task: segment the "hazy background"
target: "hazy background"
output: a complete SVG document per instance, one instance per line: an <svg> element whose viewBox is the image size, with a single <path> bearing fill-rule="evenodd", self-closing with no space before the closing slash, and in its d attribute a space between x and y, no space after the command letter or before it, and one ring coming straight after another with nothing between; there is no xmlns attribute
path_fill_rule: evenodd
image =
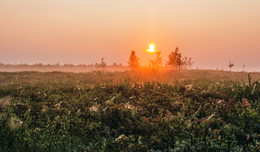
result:
<svg viewBox="0 0 260 152"><path fill-rule="evenodd" d="M26 63L30 64L37 63L68 63L79 64L83 63L88 64L99 62L103 56L108 64L115 62L127 65L127 63L131 50L135 50L143 65L147 64L149 58L154 58L155 54L150 54L145 51L150 43L156 44L156 49L162 51L163 60L165 64L168 54L178 45L184 56L192 57L195 62L193 67L208 68L228 69L229 60L235 63L234 69L242 69L243 64L246 64L245 70L260 71L260 0L167 0L0 0L0 62L5 63Z"/></svg>

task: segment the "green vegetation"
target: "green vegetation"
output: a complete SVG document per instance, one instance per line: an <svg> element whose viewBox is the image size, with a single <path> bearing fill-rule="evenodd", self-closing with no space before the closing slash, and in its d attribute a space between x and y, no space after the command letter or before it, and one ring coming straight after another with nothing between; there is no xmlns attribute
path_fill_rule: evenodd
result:
<svg viewBox="0 0 260 152"><path fill-rule="evenodd" d="M260 73L237 73L218 71L187 70L176 73L169 72L153 73L148 71L118 72L68 73L55 72L47 73L34 72L0 73L0 151L113 151L186 151L260 151L260 81Z"/></svg>

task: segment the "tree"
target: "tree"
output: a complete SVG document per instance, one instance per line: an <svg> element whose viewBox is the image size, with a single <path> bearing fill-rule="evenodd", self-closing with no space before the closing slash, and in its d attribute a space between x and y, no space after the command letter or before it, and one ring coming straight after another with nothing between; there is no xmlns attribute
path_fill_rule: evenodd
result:
<svg viewBox="0 0 260 152"><path fill-rule="evenodd" d="M173 53L172 51L168 56L169 59L167 63L169 66L171 68L175 70L178 70L182 68L188 68L188 67L190 68L194 62L193 62L191 58L186 57L182 58L182 54L179 51L178 45Z"/></svg>
<svg viewBox="0 0 260 152"><path fill-rule="evenodd" d="M133 51L135 50L131 51L131 53L128 63L131 68L138 68L140 64L139 61L140 60L136 55L135 51Z"/></svg>
<svg viewBox="0 0 260 152"><path fill-rule="evenodd" d="M234 65L234 63L230 62L229 61L229 65L228 65L230 69L231 72L231 69Z"/></svg>
<svg viewBox="0 0 260 152"><path fill-rule="evenodd" d="M188 69L189 67L189 70L192 66L194 62L193 63L192 58L184 57L185 58L181 60L184 60L182 62L183 66L182 64L183 68Z"/></svg>
<svg viewBox="0 0 260 152"><path fill-rule="evenodd" d="M117 63L114 62L112 65L113 67L117 67L118 66Z"/></svg>
<svg viewBox="0 0 260 152"><path fill-rule="evenodd" d="M162 52L158 51L156 53L156 59L154 60L150 60L150 62L152 66L153 69L157 69L157 70L161 68L162 64L162 60L161 53Z"/></svg>
<svg viewBox="0 0 260 152"><path fill-rule="evenodd" d="M168 63L169 67L171 67L173 69L180 69L182 65L181 54L182 53L177 52L180 50L178 49L180 48L176 47L175 51L170 53L168 56L169 60L167 63Z"/></svg>
<svg viewBox="0 0 260 152"><path fill-rule="evenodd" d="M100 65L101 68L105 68L106 67L106 63L104 62L104 58L102 57Z"/></svg>
<svg viewBox="0 0 260 152"><path fill-rule="evenodd" d="M158 51L156 53L156 66L157 68L161 68L162 64L162 60L161 53L162 52Z"/></svg>
<svg viewBox="0 0 260 152"><path fill-rule="evenodd" d="M176 54L176 61L178 69L181 69L181 67L183 64L182 57L181 53L177 52L179 51L178 45L175 50Z"/></svg>

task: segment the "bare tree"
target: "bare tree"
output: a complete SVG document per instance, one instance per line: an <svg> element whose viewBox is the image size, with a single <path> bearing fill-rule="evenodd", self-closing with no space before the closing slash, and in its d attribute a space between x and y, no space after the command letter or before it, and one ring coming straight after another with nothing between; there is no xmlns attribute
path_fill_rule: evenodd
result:
<svg viewBox="0 0 260 152"><path fill-rule="evenodd" d="M183 68L188 69L190 69L192 66L194 62L193 63L191 56L190 58L186 57L185 57L181 60L184 60L182 62Z"/></svg>

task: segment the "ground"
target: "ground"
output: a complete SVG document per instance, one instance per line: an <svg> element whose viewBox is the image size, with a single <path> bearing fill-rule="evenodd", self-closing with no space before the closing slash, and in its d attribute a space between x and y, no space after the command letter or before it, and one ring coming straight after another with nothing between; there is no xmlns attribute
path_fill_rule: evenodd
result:
<svg viewBox="0 0 260 152"><path fill-rule="evenodd" d="M138 71L112 72L96 71L85 73L39 72L0 72L0 151L260 151L259 141L260 137L260 80L260 74L256 73L198 70L184 70L179 72L173 71L162 72L154 71Z"/></svg>

